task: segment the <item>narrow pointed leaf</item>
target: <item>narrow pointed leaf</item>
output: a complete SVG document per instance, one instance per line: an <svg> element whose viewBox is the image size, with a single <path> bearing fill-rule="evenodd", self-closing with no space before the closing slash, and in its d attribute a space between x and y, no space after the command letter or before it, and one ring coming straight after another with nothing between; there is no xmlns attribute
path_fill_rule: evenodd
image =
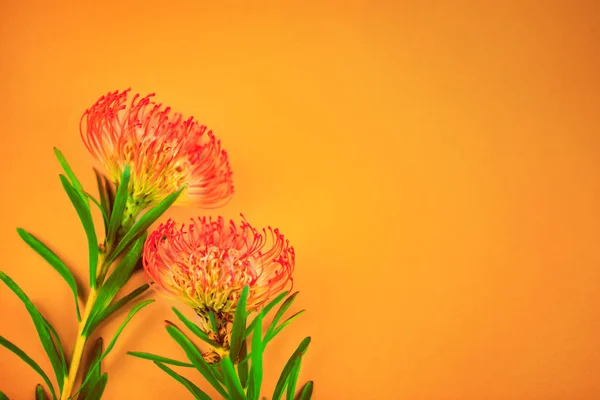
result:
<svg viewBox="0 0 600 400"><path fill-rule="evenodd" d="M286 400L295 400L295 395L300 369L301 367L302 357L298 357L296 360L288 379L286 396Z"/></svg>
<svg viewBox="0 0 600 400"><path fill-rule="evenodd" d="M56 156L60 164L67 176L70 182L74 189L78 192L80 197L82 197L82 200L87 201L84 197L84 190L80 182L76 176L60 150L59 151L55 146L54 151Z"/></svg>
<svg viewBox="0 0 600 400"><path fill-rule="evenodd" d="M37 400L47 400L47 397L44 390L43 386L40 384L39 383L36 387L35 398Z"/></svg>
<svg viewBox="0 0 600 400"><path fill-rule="evenodd" d="M215 375L215 371L211 367L203 358L199 351L187 337L175 326L169 325L166 328L170 336L178 342L183 349L190 361L194 366L204 377L222 396L226 398L228 397L227 393L220 383Z"/></svg>
<svg viewBox="0 0 600 400"><path fill-rule="evenodd" d="M276 306L282 299L286 297L288 293L289 292L285 291L281 293L261 310L263 314L263 316L266 316L274 306ZM253 332L256 322L257 318L255 317L252 322L248 325L245 336L247 337Z"/></svg>
<svg viewBox="0 0 600 400"><path fill-rule="evenodd" d="M46 374L36 362L32 359L23 351L18 347L11 342L4 338L5 337L0 336L0 345L3 346L12 352L20 358L30 366L32 367L32 369L40 375L50 390L52 395L53 399L56 399L56 394L49 378Z"/></svg>
<svg viewBox="0 0 600 400"><path fill-rule="evenodd" d="M94 369L89 369L94 365L101 359L103 352L103 338L99 336L96 340L92 353L89 363L88 368L85 375L86 376L90 374L94 375L92 378L96 380L100 379L102 371L101 370L101 363Z"/></svg>
<svg viewBox="0 0 600 400"><path fill-rule="evenodd" d="M82 400L86 400L90 394L91 390L96 384L99 380L101 376L101 365L98 363L98 367L93 370L90 368L97 363L101 356L103 351L103 341L102 337L99 337L94 344L91 355L89 359L85 370L84 377L88 377L89 376L87 384L81 386L79 395L78 399Z"/></svg>
<svg viewBox="0 0 600 400"><path fill-rule="evenodd" d="M312 398L313 388L313 381L308 381L303 388L299 397L298 400L309 400Z"/></svg>
<svg viewBox="0 0 600 400"><path fill-rule="evenodd" d="M116 189L113 183L108 177L104 176L103 178L108 202L111 212L111 214L113 209L116 195Z"/></svg>
<svg viewBox="0 0 600 400"><path fill-rule="evenodd" d="M112 243L115 238L119 228L121 225L128 197L128 190L130 178L130 167L126 165L123 172L119 185L117 189L111 215L108 226L107 241L108 243Z"/></svg>
<svg viewBox="0 0 600 400"><path fill-rule="evenodd" d="M246 388L248 380L248 363L239 363L237 366L239 376L242 387ZM239 356L241 360L245 359L248 355L247 348L247 341L243 339L242 345Z"/></svg>
<svg viewBox="0 0 600 400"><path fill-rule="evenodd" d="M218 362L214 364L209 364L209 365L213 371L217 379L221 384L225 385L225 382L221 366L221 361Z"/></svg>
<svg viewBox="0 0 600 400"><path fill-rule="evenodd" d="M90 317L84 329L84 334L88 334L102 321L106 311L119 290L126 284L136 264L142 253L146 235L144 235L135 242L130 250L120 261L115 269L99 290L97 299L90 313Z"/></svg>
<svg viewBox="0 0 600 400"><path fill-rule="evenodd" d="M97 206L97 207L101 213L105 227L108 226L109 221L108 216L105 211L105 210L100 202L93 197L94 196L86 192L84 194L87 199L91 200L93 204Z"/></svg>
<svg viewBox="0 0 600 400"><path fill-rule="evenodd" d="M148 299L138 304L132 308L125 319L121 324L117 330L114 336L104 352L101 357L100 360L104 359L110 352L116 343L118 338L126 326L135 315L139 311L143 308L155 301L154 299Z"/></svg>
<svg viewBox="0 0 600 400"><path fill-rule="evenodd" d="M111 217L111 213L112 207L113 202L110 197L107 186L105 183L105 177L99 171L94 168L94 172L96 176L97 184L99 193L100 201L101 206L103 210L103 214L106 218L105 225L105 235L107 235L108 231L109 222Z"/></svg>
<svg viewBox="0 0 600 400"><path fill-rule="evenodd" d="M252 345L250 354L252 365L250 371L250 377L248 393L249 400L258 400L261 390L263 374L263 355L264 347L262 343L262 329L263 311L260 311L256 318L256 324L252 336Z"/></svg>
<svg viewBox="0 0 600 400"><path fill-rule="evenodd" d="M248 295L249 287L245 286L241 293L234 318L232 329L230 350L229 355L233 361L237 362L240 350L245 336L246 322L247 319L246 302Z"/></svg>
<svg viewBox="0 0 600 400"><path fill-rule="evenodd" d="M240 361L238 363L239 365L244 364L249 362L251 358L251 354L247 354L249 355L245 355L247 356L243 358L240 357Z"/></svg>
<svg viewBox="0 0 600 400"><path fill-rule="evenodd" d="M221 363L225 379L225 383L227 387L232 400L246 400L246 398L240 381L236 373L232 362L228 355L222 359Z"/></svg>
<svg viewBox="0 0 600 400"><path fill-rule="evenodd" d="M78 321L80 321L80 315L78 301L79 294L75 278L62 260L51 250L44 244L34 236L21 228L16 228L19 235L25 242L28 245L43 258L58 272L68 285L73 293L77 317Z"/></svg>
<svg viewBox="0 0 600 400"><path fill-rule="evenodd" d="M301 310L289 318L279 326L273 330L272 331L268 331L265 336L265 345L269 342L275 337L287 326L297 318L305 312L305 310Z"/></svg>
<svg viewBox="0 0 600 400"><path fill-rule="evenodd" d="M54 348L58 354L62 369L62 375L66 377L68 374L68 368L65 356L64 351L59 335L47 319L40 314L49 333L54 345ZM60 382L60 390L62 390L62 384L65 382Z"/></svg>
<svg viewBox="0 0 600 400"><path fill-rule="evenodd" d="M107 373L103 373L100 377L95 383L93 387L91 388L90 393L86 399L87 400L100 400L102 396L105 389L107 383L108 377Z"/></svg>
<svg viewBox="0 0 600 400"><path fill-rule="evenodd" d="M149 353L141 352L128 352L129 355L139 358L158 362L164 364L191 368L195 367L192 364L160 356Z"/></svg>
<svg viewBox="0 0 600 400"><path fill-rule="evenodd" d="M169 375L182 384L189 390L196 400L211 400L210 396L203 391L193 383L184 377L180 375L159 361L155 361L154 364L156 365Z"/></svg>
<svg viewBox="0 0 600 400"><path fill-rule="evenodd" d="M64 189L76 210L86 233L88 241L89 264L90 276L90 287L94 289L96 288L96 275L98 259L98 242L89 205L85 203L79 193L72 186L64 175L59 175Z"/></svg>
<svg viewBox="0 0 600 400"><path fill-rule="evenodd" d="M296 362L297 358L302 357L311 341L311 337L306 337L300 344L296 350L292 355L286 364L279 378L275 388L272 400L280 400L282 396L289 376Z"/></svg>
<svg viewBox="0 0 600 400"><path fill-rule="evenodd" d="M139 303L131 309L124 321L120 325L106 349L102 354L91 366L89 371L93 372L100 364L103 359L110 353L123 330L129 322L135 315L139 311L146 306L154 302L154 299L150 299ZM88 374L81 386L80 389L91 379L93 378L93 374L88 373Z"/></svg>
<svg viewBox="0 0 600 400"><path fill-rule="evenodd" d="M117 301L113 303L104 310L97 318L94 325L96 327L111 316L111 315L119 310L124 306L130 302L134 300L146 291L150 287L147 283L142 285L127 295Z"/></svg>
<svg viewBox="0 0 600 400"><path fill-rule="evenodd" d="M43 347L49 358L59 385L59 390L61 390L65 375L63 374L64 369L58 353L47 326L48 322L43 317L27 296L17 284L9 277L5 273L0 271L0 278L17 296L22 301L31 317Z"/></svg>
<svg viewBox="0 0 600 400"><path fill-rule="evenodd" d="M213 340L209 338L208 334L201 330L201 328L192 322L187 318L178 310L174 306L172 309L177 316L184 324L189 330L202 340L214 348L219 348L221 347L218 343Z"/></svg>
<svg viewBox="0 0 600 400"><path fill-rule="evenodd" d="M279 321L285 313L290 307L299 293L300 292L295 292L286 299L282 304L278 310L265 335L268 336L274 331Z"/></svg>
<svg viewBox="0 0 600 400"><path fill-rule="evenodd" d="M214 313L212 310L209 310L209 319L211 323L211 327L212 327L214 333L217 334L219 330Z"/></svg>
<svg viewBox="0 0 600 400"><path fill-rule="evenodd" d="M139 218L128 232L124 236L115 249L107 259L107 263L111 263L117 257L137 238L141 235L173 204L185 188L185 186L176 192L169 195L159 204L147 212Z"/></svg>

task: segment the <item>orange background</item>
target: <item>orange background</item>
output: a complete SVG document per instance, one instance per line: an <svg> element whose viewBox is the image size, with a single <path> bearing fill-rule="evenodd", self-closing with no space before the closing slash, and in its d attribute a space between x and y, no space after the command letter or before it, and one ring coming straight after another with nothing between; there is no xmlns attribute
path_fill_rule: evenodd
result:
<svg viewBox="0 0 600 400"><path fill-rule="evenodd" d="M270 393L286 359L304 335L313 336L300 379L316 381L315 399L600 399L600 234L599 1L509 1L490 2L465 1L304 3L242 5L225 2L3 2L0 10L1 32L0 163L2 175L0 250L3 270L21 285L59 331L70 354L76 329L71 296L63 280L19 239L14 229L21 225L52 245L83 279L86 275L86 240L75 213L61 188L52 146L60 147L87 188L94 190L93 161L78 137L79 115L106 91L130 87L140 93L157 92L158 99L187 115L193 115L215 131L230 154L237 191L231 204L209 214L236 217L242 211L253 224L278 226L297 248L296 288L302 292L294 308L309 311L273 343L267 354L266 394ZM188 398L186 390L149 362L124 355L126 350L149 351L173 357L184 357L163 328L163 319L174 319L169 303L161 300L141 312L127 328L105 365L110 374L105 399ZM1 285L1 332L50 370L27 313L15 296ZM0 388L15 399L30 398L39 377L13 355L0 348ZM182 218L203 213L193 209L176 209L169 215ZM103 331L108 339L120 321L113 320Z"/></svg>

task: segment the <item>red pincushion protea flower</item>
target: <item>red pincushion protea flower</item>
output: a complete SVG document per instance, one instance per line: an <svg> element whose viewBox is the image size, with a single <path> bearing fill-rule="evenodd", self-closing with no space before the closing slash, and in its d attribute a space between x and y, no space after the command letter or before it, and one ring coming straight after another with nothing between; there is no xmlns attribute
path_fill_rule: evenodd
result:
<svg viewBox="0 0 600 400"><path fill-rule="evenodd" d="M247 284L249 288L247 303L248 310L255 310L265 303L273 295L292 285L292 276L295 260L294 249L277 229L268 228L258 231L244 220L237 226L232 220L227 225L221 216L216 220L204 217L193 220L189 225L182 224L179 228L172 219L163 224L149 236L145 244L143 262L147 276L154 288L166 294L177 298L193 307L203 320L204 330L211 332L208 315L212 311L222 323L231 322L242 290Z"/></svg>
<svg viewBox="0 0 600 400"><path fill-rule="evenodd" d="M222 205L229 200L233 192L232 175L226 154L212 132L191 117L184 120L181 114L173 113L171 109L153 101L154 93L141 98L138 93L127 103L129 89L122 92L116 91L103 96L83 114L80 125L82 139L91 153L104 164L111 178L118 184L126 164L131 168L130 192L132 201L128 206L129 213L133 214L157 203L186 184L187 188L178 199L178 203L192 203L205 208L212 208Z"/></svg>

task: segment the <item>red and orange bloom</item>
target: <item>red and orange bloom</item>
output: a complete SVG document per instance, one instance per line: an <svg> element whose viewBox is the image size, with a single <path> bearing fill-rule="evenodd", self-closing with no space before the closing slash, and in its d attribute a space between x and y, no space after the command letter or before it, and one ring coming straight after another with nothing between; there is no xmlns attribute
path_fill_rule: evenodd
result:
<svg viewBox="0 0 600 400"><path fill-rule="evenodd" d="M253 227L243 219L238 226L232 221L227 222L221 217L215 220L204 217L193 219L190 224L178 226L172 219L160 225L158 229L149 235L144 248L143 261L145 271L150 282L159 292L178 299L193 307L201 318L204 331L211 332L208 314L212 311L223 325L232 321L242 289L247 285L249 289L247 308L251 311L259 308L275 294L283 290L291 288L293 281L292 277L295 261L294 249L279 231L269 227L260 231Z"/></svg>
<svg viewBox="0 0 600 400"><path fill-rule="evenodd" d="M172 112L171 108L153 101L154 93L143 97L136 93L128 103L129 89L122 92L116 91L103 96L83 114L80 125L81 136L89 151L104 165L113 181L118 184L126 164L130 166L131 171L130 188L130 201L127 205L129 214L135 215L145 208L154 205L187 183L187 188L178 199L178 204L189 203L205 208L213 208L224 204L229 200L233 192L232 176L226 152L221 149L220 142L206 126L200 124L191 117L186 119L181 114Z"/></svg>

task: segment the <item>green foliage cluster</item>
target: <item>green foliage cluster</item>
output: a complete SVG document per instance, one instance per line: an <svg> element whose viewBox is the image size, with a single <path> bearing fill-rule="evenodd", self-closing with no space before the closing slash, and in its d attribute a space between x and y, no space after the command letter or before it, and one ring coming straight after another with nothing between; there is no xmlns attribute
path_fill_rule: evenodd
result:
<svg viewBox="0 0 600 400"><path fill-rule="evenodd" d="M0 345L12 352L39 374L43 382L34 389L35 399L62 399L96 400L102 398L108 379L108 374L102 371L101 362L111 351L125 327L138 312L155 300L150 299L139 302L131 307L106 347L101 336L90 344L89 339L107 319L120 311L147 291L150 286L146 283L117 299L123 288L140 268L143 248L149 227L174 203L184 188L166 197L163 201L137 218L131 226L124 226L124 213L129 197L130 168L126 166L117 187L105 176L96 171L99 199L86 192L61 152L55 148L56 156L65 173L60 175L60 181L78 216L87 237L89 260L89 290L84 310L79 309L82 290L70 269L60 257L31 233L21 228L17 229L19 236L61 276L72 293L76 320L79 328L72 357L67 359L61 339L52 325L40 312L18 284L0 270L0 279L21 301L30 315L44 350L51 363L53 373L49 374L23 350L1 335ZM245 287L240 298L231 332L231 345L219 362L210 364L204 359L200 350L176 324L169 322L166 327L167 332L183 349L188 359L184 362L149 353L129 352L130 355L149 360L186 387L195 399L211 399L198 386L176 372L171 367L194 368L224 399L241 400L256 400L260 399L263 374L263 353L268 343L304 311L299 312L279 323L296 298L297 294L282 293L256 313L252 321L248 324L251 314L245 306L249 287ZM300 344L283 368L271 399L311 399L314 383L308 382L296 393L301 362L311 340L308 336ZM174 307L174 312L180 321L193 335L213 348L220 347L199 327ZM101 212L105 237L102 244L98 244L97 229L93 223L92 212L94 206ZM263 332L263 320L278 303L281 304L267 329ZM91 356L84 369L81 365L82 354L89 344ZM79 376L82 382L76 391L73 385ZM0 390L0 400L9 399Z"/></svg>

